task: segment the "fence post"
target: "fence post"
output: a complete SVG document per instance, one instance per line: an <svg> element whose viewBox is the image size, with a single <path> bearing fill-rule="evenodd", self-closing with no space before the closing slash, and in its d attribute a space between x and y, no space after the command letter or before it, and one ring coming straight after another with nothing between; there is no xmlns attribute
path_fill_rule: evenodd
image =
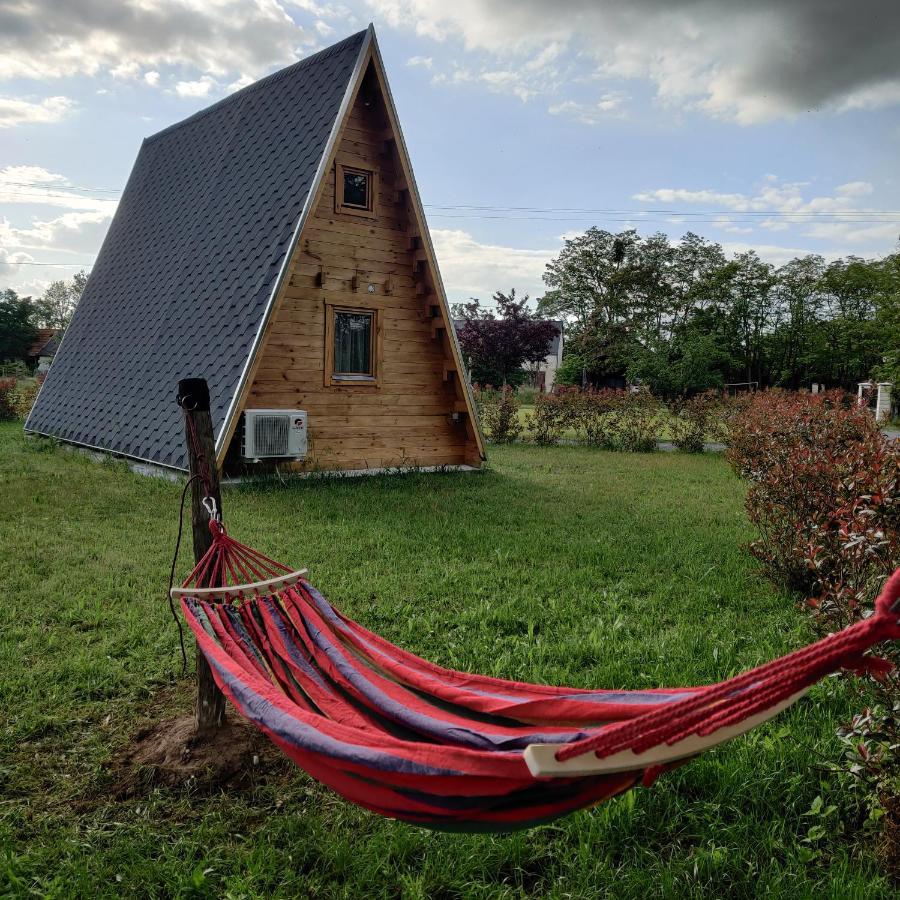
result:
<svg viewBox="0 0 900 900"><path fill-rule="evenodd" d="M212 545L212 534L209 527L210 515L202 502L207 497L215 503L215 508L221 515L221 498L210 407L209 388L204 378L189 378L178 381L178 402L183 411L190 476L198 475L191 485L191 512L194 558L197 563ZM196 647L197 696L196 713L198 735L202 736L218 729L224 722L225 698L216 684L205 655ZM213 587L218 585L206 582L202 587Z"/></svg>

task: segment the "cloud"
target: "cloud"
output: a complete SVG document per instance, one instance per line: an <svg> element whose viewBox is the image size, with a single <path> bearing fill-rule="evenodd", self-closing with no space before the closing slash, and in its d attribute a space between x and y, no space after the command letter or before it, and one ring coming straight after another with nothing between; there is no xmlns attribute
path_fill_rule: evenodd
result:
<svg viewBox="0 0 900 900"><path fill-rule="evenodd" d="M0 219L0 247L22 251L48 249L58 252L66 252L92 256L97 252L111 220L110 213L93 211L89 212L70 212L49 220L34 219L29 226L22 228L13 227L7 219Z"/></svg>
<svg viewBox="0 0 900 900"><path fill-rule="evenodd" d="M548 111L551 115L568 117L587 125L596 125L612 117L621 117L623 113L622 106L629 98L623 92L606 92L595 103L582 103L568 100L549 106Z"/></svg>
<svg viewBox="0 0 900 900"><path fill-rule="evenodd" d="M154 70L151 70L144 73L144 79L147 84L151 86L158 86L160 79L160 73Z"/></svg>
<svg viewBox="0 0 900 900"><path fill-rule="evenodd" d="M436 40L461 39L467 49L526 66L551 63L560 57L588 59L598 76L609 79L646 79L655 84L658 99L681 108L693 108L747 125L818 109L870 109L900 104L900 5L886 0L790 0L761 0L741 4L707 0L569 0L518 0L514 6L506 0L368 0L369 5L394 27L414 29L418 34Z"/></svg>
<svg viewBox="0 0 900 900"><path fill-rule="evenodd" d="M180 67L219 79L237 74L258 77L275 66L290 63L315 42L316 32L297 26L280 0L87 0L30 0L0 6L0 79L24 78L42 80L107 73L120 78L138 77L141 70L159 71L163 67ZM331 14L324 6L316 14Z"/></svg>
<svg viewBox="0 0 900 900"><path fill-rule="evenodd" d="M69 98L62 96L52 96L36 102L8 97L0 97L0 128L8 128L26 124L39 124L56 122L67 116L75 107L75 103Z"/></svg>
<svg viewBox="0 0 900 900"><path fill-rule="evenodd" d="M406 65L410 67L422 67L428 69L433 69L433 60L431 57L419 56L413 56L407 60Z"/></svg>
<svg viewBox="0 0 900 900"><path fill-rule="evenodd" d="M28 254L22 253L13 253L0 246L0 277L8 282L13 277L19 273L22 262L26 262L32 259Z"/></svg>
<svg viewBox="0 0 900 900"><path fill-rule="evenodd" d="M22 293L39 294L48 281L60 277L68 277L78 269L87 268L96 255L108 229L117 204L117 200L97 196L73 186L65 176L37 166L16 166L0 169L0 203L19 206L27 213L28 207L55 208L63 211L56 215L38 215L33 213L22 222L15 224L5 217L0 218L0 287L10 286ZM34 269L26 264L36 261L53 263L55 267ZM47 280L35 279L35 272L48 276Z"/></svg>
<svg viewBox="0 0 900 900"><path fill-rule="evenodd" d="M175 84L175 92L182 97L194 98L207 96L212 88L216 86L215 80L206 76L198 80L192 81L180 81Z"/></svg>
<svg viewBox="0 0 900 900"><path fill-rule="evenodd" d="M633 195L633 199L643 202L670 205L680 203L716 205L740 211L744 211L750 209L749 200L745 195L737 193L724 193L705 189L697 190L661 188L648 191L640 192Z"/></svg>
<svg viewBox="0 0 900 900"><path fill-rule="evenodd" d="M764 261L779 267L796 258L808 255L811 251L807 248L798 248L767 244L762 244L747 242L730 242L726 241L721 243L726 254L733 255L753 251ZM829 254L821 254L828 259L835 259L843 254L834 252Z"/></svg>
<svg viewBox="0 0 900 900"><path fill-rule="evenodd" d="M74 187L65 176L36 166L21 165L19 166L8 166L0 170L0 203L13 205L44 206L101 213L111 217L118 203L115 199L81 191Z"/></svg>
<svg viewBox="0 0 900 900"><path fill-rule="evenodd" d="M451 300L455 301L475 297L488 300L495 291L515 287L518 294L529 293L533 298L543 293L542 275L547 262L557 255L559 248L544 250L534 250L480 243L469 232L452 229L432 229L431 233L444 282Z"/></svg>
<svg viewBox="0 0 900 900"><path fill-rule="evenodd" d="M836 186L832 194L807 197L808 184L801 182L780 182L774 175L763 178L760 188L753 194L719 192L711 189L658 188L632 195L638 202L661 205L665 207L691 205L707 207L707 216L695 213L694 227L710 219L715 227L730 233L750 233L756 229L772 232L793 232L806 238L845 246L891 249L900 235L900 217L895 213L861 205L861 201L874 193L874 186L866 181L853 181ZM731 211L730 215L717 215L723 209Z"/></svg>

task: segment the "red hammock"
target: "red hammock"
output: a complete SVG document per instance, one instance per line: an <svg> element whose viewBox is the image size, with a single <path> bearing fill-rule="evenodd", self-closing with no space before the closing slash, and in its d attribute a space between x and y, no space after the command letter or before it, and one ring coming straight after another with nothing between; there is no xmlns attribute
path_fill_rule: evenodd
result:
<svg viewBox="0 0 900 900"><path fill-rule="evenodd" d="M611 797L765 720L793 702L815 682L839 668L880 673L891 667L884 660L861 655L875 643L900 638L900 569L889 579L876 603L874 615L816 643L729 680L706 687L625 691L589 690L543 686L468 674L439 667L395 646L342 615L298 573L230 538L220 524L212 521L214 544L180 588L173 590L220 687L242 715L259 728L298 765L349 800L377 813L437 829L494 831L528 827Z"/></svg>

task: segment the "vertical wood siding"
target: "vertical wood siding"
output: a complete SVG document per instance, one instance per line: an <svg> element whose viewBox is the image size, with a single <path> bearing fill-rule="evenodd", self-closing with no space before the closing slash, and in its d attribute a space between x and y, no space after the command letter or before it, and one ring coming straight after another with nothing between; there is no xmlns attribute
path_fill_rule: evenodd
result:
<svg viewBox="0 0 900 900"><path fill-rule="evenodd" d="M478 464L478 453L445 331L450 326L439 312L419 240L399 159L375 78L367 78L345 125L337 150L337 161L378 170L375 219L335 212L335 169L332 165L316 209L305 226L281 304L271 324L244 408L302 408L309 413L309 459L291 466L304 469L344 470L382 467ZM377 310L379 359L378 384L326 385L326 305Z"/></svg>

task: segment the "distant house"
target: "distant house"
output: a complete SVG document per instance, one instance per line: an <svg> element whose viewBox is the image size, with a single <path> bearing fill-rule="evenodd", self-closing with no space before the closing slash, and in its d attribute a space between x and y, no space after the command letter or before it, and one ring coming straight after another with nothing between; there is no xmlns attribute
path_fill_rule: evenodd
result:
<svg viewBox="0 0 900 900"><path fill-rule="evenodd" d="M562 360L563 344L564 322L560 320L551 320L556 329L555 335L548 344L546 357L539 363L526 366L529 374L528 384L548 393L552 390L555 380L556 372ZM458 333L465 323L466 319L454 319L454 330Z"/></svg>
<svg viewBox="0 0 900 900"><path fill-rule="evenodd" d="M61 337L59 329L43 328L38 330L36 337L28 351L26 362L31 368L36 368L39 373L44 373L49 369L57 350Z"/></svg>
<svg viewBox="0 0 900 900"><path fill-rule="evenodd" d="M549 344L547 355L542 362L531 368L532 385L542 391L548 393L552 391L555 382L556 374L562 360L564 336L564 321L554 319L552 323L556 329L555 335Z"/></svg>

